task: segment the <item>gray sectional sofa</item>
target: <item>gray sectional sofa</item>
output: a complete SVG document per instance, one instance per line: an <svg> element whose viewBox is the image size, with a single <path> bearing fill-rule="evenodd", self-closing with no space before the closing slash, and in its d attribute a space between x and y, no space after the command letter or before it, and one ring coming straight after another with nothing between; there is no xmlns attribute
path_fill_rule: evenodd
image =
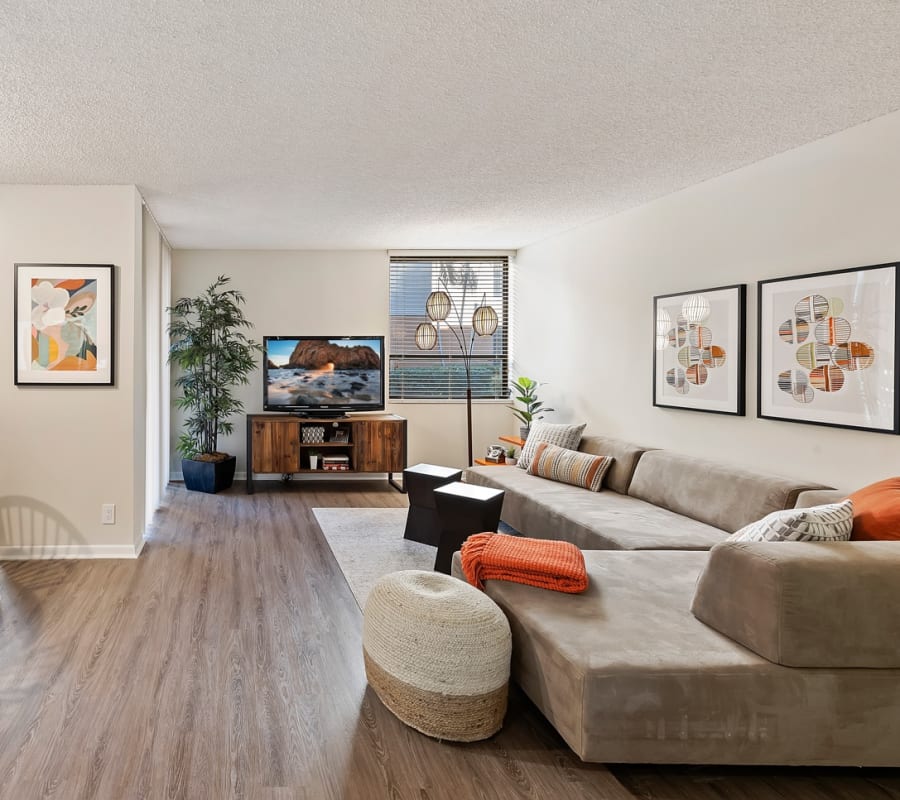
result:
<svg viewBox="0 0 900 800"><path fill-rule="evenodd" d="M611 437L583 436L579 450L615 457L600 493L528 475L525 470L512 467L472 467L464 472L464 481L506 491L501 519L529 537L569 540L582 549L652 549L707 550L733 532L775 510L794 507L802 491L829 488L817 483L792 480L691 457L665 450L646 448Z"/></svg>
<svg viewBox="0 0 900 800"><path fill-rule="evenodd" d="M617 457L606 488L598 494L535 477L510 466L467 469L464 480L506 490L502 519L528 536L569 539L583 549L591 587L582 595L568 595L503 581L488 581L486 591L508 615L513 634L512 675L581 759L600 762L900 766L900 580L900 547L895 543L726 543L727 534L774 510L827 502L841 495L810 482L795 481L589 435L581 448Z"/></svg>

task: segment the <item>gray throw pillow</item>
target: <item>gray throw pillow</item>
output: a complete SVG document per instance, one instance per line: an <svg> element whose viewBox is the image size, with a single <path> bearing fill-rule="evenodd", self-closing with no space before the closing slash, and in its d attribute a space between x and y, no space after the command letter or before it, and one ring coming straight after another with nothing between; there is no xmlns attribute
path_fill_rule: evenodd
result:
<svg viewBox="0 0 900 800"><path fill-rule="evenodd" d="M521 469L528 469L534 457L535 451L539 443L544 442L570 450L577 450L586 422L579 425L536 422L531 425L529 434L523 447L517 465Z"/></svg>
<svg viewBox="0 0 900 800"><path fill-rule="evenodd" d="M801 509L791 509L773 512L761 519L746 526L730 536L727 541L763 542L768 541L807 541L818 542L845 541L850 539L853 525L853 503L848 499L842 502Z"/></svg>

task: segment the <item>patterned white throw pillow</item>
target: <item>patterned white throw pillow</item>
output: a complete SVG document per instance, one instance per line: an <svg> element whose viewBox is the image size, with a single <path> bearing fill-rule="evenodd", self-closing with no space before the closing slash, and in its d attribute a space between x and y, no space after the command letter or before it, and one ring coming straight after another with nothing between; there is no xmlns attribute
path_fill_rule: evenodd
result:
<svg viewBox="0 0 900 800"><path fill-rule="evenodd" d="M850 539L853 525L853 508L852 501L848 499L841 502L802 509L791 509L773 512L761 519L746 526L730 536L728 541L805 541L820 542L843 541Z"/></svg>
<svg viewBox="0 0 900 800"><path fill-rule="evenodd" d="M579 425L533 422L517 464L521 468L527 470L531 463L538 444L544 442L570 450L577 450L586 422Z"/></svg>

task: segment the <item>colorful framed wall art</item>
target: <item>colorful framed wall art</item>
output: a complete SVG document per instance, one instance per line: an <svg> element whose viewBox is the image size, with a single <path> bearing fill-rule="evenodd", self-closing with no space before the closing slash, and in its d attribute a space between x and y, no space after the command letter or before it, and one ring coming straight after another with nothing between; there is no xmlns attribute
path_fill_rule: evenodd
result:
<svg viewBox="0 0 900 800"><path fill-rule="evenodd" d="M15 384L20 385L112 385L114 381L114 267L109 265L44 264L15 264Z"/></svg>
<svg viewBox="0 0 900 800"><path fill-rule="evenodd" d="M759 342L758 369L758 417L895 434L900 432L900 407L898 403L898 332L896 316L898 304L897 262L761 281L758 288Z"/></svg>
<svg viewBox="0 0 900 800"><path fill-rule="evenodd" d="M654 319L653 406L736 415L745 415L745 326L746 284L730 286L654 297Z"/></svg>

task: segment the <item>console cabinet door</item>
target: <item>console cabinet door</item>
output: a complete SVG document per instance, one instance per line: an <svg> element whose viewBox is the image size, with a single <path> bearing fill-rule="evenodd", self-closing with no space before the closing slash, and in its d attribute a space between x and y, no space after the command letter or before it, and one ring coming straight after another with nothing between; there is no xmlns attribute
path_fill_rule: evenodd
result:
<svg viewBox="0 0 900 800"><path fill-rule="evenodd" d="M356 459L355 470L362 472L378 472L397 473L402 472L406 465L405 420L367 420L363 421L354 421L354 438L356 445Z"/></svg>
<svg viewBox="0 0 900 800"><path fill-rule="evenodd" d="M252 469L254 473L294 473L300 470L300 426L297 420L271 421L253 420L253 460Z"/></svg>

